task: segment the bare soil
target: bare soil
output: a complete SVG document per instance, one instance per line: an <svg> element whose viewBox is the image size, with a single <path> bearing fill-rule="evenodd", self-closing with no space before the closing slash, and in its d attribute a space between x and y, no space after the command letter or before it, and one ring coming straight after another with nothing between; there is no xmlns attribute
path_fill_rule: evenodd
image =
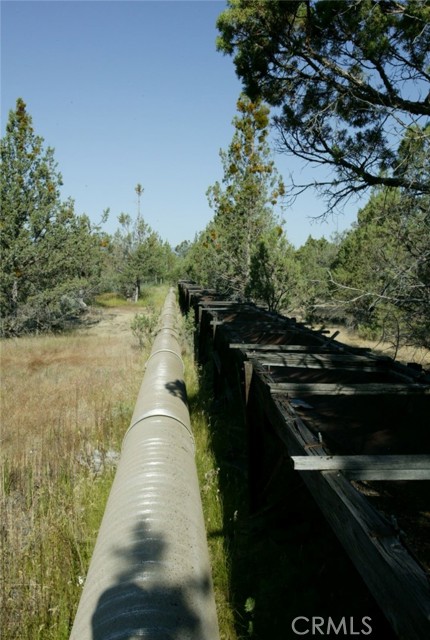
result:
<svg viewBox="0 0 430 640"><path fill-rule="evenodd" d="M117 336L126 333L130 333L130 325L135 314L142 311L142 308L131 306L121 306L123 307L105 308L92 308L87 317L84 332L90 335L106 336L113 335Z"/></svg>

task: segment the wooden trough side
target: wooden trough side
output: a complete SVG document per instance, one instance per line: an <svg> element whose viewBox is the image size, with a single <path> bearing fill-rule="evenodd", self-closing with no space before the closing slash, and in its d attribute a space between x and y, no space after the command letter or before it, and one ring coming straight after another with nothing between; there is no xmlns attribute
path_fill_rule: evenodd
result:
<svg viewBox="0 0 430 640"><path fill-rule="evenodd" d="M430 587L427 574L409 553L400 540L398 534L387 520L371 506L364 496L358 492L343 474L330 471L299 471L305 483L363 579L399 637L411 640L426 640L430 635ZM270 422L287 449L289 456L316 459L327 456L327 452L316 437L306 426L282 398L272 395L269 388L258 375L253 378L251 393L255 394L262 412Z"/></svg>

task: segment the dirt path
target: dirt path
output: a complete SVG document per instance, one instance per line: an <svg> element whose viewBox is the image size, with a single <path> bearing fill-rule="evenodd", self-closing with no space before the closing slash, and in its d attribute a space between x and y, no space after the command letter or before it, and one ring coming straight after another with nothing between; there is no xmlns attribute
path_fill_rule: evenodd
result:
<svg viewBox="0 0 430 640"><path fill-rule="evenodd" d="M115 336L127 333L131 334L130 326L135 314L139 312L139 309L135 307L125 306L124 307L104 308L93 308L89 313L87 326L82 330L91 335L106 336Z"/></svg>

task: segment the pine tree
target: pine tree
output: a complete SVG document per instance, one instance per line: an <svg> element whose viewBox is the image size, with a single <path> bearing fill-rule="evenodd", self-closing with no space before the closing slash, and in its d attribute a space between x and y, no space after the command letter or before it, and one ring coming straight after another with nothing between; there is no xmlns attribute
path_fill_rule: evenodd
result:
<svg viewBox="0 0 430 640"><path fill-rule="evenodd" d="M209 201L215 212L214 218L207 230L206 237L203 241L212 257L214 268L212 275L212 285L239 298L244 298L249 290L252 256L263 235L278 224L273 208L284 191L284 185L276 170L270 155L268 140L269 109L260 101L252 102L242 95L237 104L239 115L234 118L235 133L228 150L220 152L224 173L222 184L217 182L207 190Z"/></svg>
<svg viewBox="0 0 430 640"><path fill-rule="evenodd" d="M138 197L137 214L134 220L128 213L121 213L118 219L120 227L114 235L110 249L112 259L110 267L111 275L111 282L120 294L136 302L141 298L142 286L145 281L152 281L163 280L173 268L173 252L168 243L163 243L158 234L145 222L141 213L141 197L144 191L142 184L136 184L135 191Z"/></svg>
<svg viewBox="0 0 430 640"><path fill-rule="evenodd" d="M358 221L354 228L346 234L339 247L338 255L332 266L332 299L335 304L342 305L358 327L367 335L393 341L397 346L402 343L430 347L430 323L429 319L430 295L430 219L428 198L408 198L398 190L384 189L375 190L366 206L358 214Z"/></svg>
<svg viewBox="0 0 430 640"><path fill-rule="evenodd" d="M2 268L0 284L0 297L3 335L14 335L25 331L46 330L60 327L68 315L77 312L85 306L83 299L89 287L93 286L98 274L100 253L100 238L94 233L86 216L76 217L72 199L62 202L60 198L61 176L57 169L52 148L43 149L43 138L34 133L31 118L24 102L20 97L17 101L15 110L10 112L5 135L1 142L1 171L0 194L1 216L1 248Z"/></svg>
<svg viewBox="0 0 430 640"><path fill-rule="evenodd" d="M242 79L246 93L253 100L259 97L277 109L274 121L279 134L279 148L313 165L333 169L333 175L311 181L292 190L297 196L306 187L318 186L332 208L354 194L376 185L402 188L416 195L430 193L430 185L421 172L412 173L406 169L414 160L414 153L404 154L400 163L398 151L407 130L413 125L416 139L422 144L429 138L425 131L430 113L429 89L430 5L424 0L357 0L350 2L331 0L286 1L282 0L228 0L226 9L218 18L218 49L234 57L237 74Z"/></svg>

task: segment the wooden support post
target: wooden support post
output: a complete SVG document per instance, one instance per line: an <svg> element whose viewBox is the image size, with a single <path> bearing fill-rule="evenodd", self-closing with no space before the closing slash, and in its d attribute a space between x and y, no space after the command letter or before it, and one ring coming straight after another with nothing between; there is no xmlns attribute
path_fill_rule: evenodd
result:
<svg viewBox="0 0 430 640"><path fill-rule="evenodd" d="M251 383L253 372L253 367L252 362L248 361L244 361L243 365L244 371L244 382L245 406L248 403L249 391Z"/></svg>
<svg viewBox="0 0 430 640"><path fill-rule="evenodd" d="M328 340L327 344L329 344L333 342L340 333L339 329L332 334Z"/></svg>

